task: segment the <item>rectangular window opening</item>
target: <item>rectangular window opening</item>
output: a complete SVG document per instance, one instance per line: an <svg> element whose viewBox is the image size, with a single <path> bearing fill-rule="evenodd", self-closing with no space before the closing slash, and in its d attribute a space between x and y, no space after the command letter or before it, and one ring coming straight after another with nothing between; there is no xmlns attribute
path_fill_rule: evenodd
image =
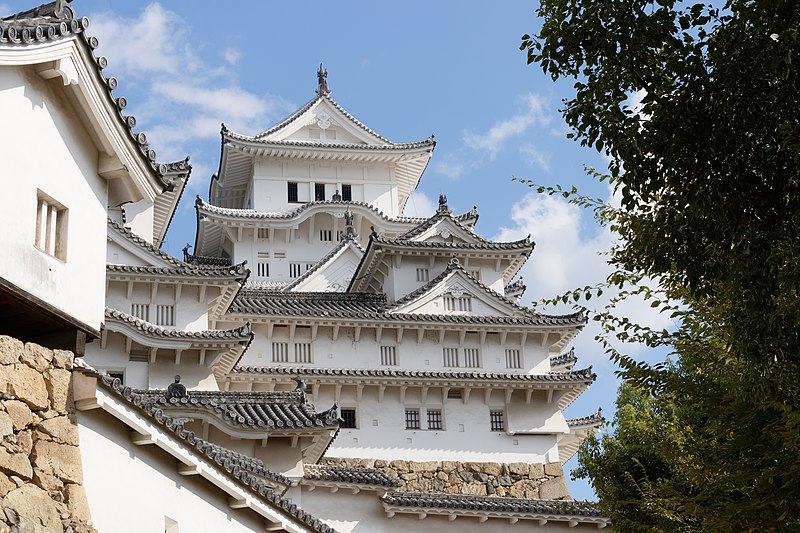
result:
<svg viewBox="0 0 800 533"><path fill-rule="evenodd" d="M340 411L340 416L342 420L340 427L347 429L357 429L356 416L356 409L348 409L342 408Z"/></svg>
<svg viewBox="0 0 800 533"><path fill-rule="evenodd" d="M450 389L447 394L447 398L450 399L462 399L463 397L463 389Z"/></svg>
<svg viewBox="0 0 800 533"><path fill-rule="evenodd" d="M505 431L504 416L504 410L490 410L490 427L491 431Z"/></svg>
<svg viewBox="0 0 800 533"><path fill-rule="evenodd" d="M477 368L481 367L480 351L479 348L463 348L464 358L464 367Z"/></svg>
<svg viewBox="0 0 800 533"><path fill-rule="evenodd" d="M175 326L175 314L174 305L165 305L159 304L155 306L156 313L155 320L155 324L163 326Z"/></svg>
<svg viewBox="0 0 800 533"><path fill-rule="evenodd" d="M299 363L312 363L312 358L311 343L295 343L294 348L294 352L295 358L294 362Z"/></svg>
<svg viewBox="0 0 800 533"><path fill-rule="evenodd" d="M396 366L398 363L396 346L380 346L381 365L386 366Z"/></svg>
<svg viewBox="0 0 800 533"><path fill-rule="evenodd" d="M37 207L35 235L35 245L40 251L66 262L67 252L67 234L68 210L62 205L41 191L37 191Z"/></svg>
<svg viewBox="0 0 800 533"><path fill-rule="evenodd" d="M331 242L333 234L332 230L328 229L321 229L319 235L320 233L320 241L323 242Z"/></svg>
<svg viewBox="0 0 800 533"><path fill-rule="evenodd" d="M343 184L342 187L341 192L342 200L345 201L352 201L352 186L348 184Z"/></svg>
<svg viewBox="0 0 800 533"><path fill-rule="evenodd" d="M131 306L131 315L142 320L149 322L149 305L145 304L133 303Z"/></svg>
<svg viewBox="0 0 800 533"><path fill-rule="evenodd" d="M443 347L443 366L448 367L459 367L459 349L452 347Z"/></svg>
<svg viewBox="0 0 800 533"><path fill-rule="evenodd" d="M288 343L284 342L272 342L272 362L288 362Z"/></svg>
<svg viewBox="0 0 800 533"><path fill-rule="evenodd" d="M522 368L522 363L521 350L517 349L506 349L505 352L506 367L515 369Z"/></svg>
<svg viewBox="0 0 800 533"><path fill-rule="evenodd" d="M269 228L258 228L257 231L257 238L263 240L268 240L269 238Z"/></svg>
<svg viewBox="0 0 800 533"><path fill-rule="evenodd" d="M405 428L408 430L416 430L420 429L420 413L419 409L405 409Z"/></svg>
<svg viewBox="0 0 800 533"><path fill-rule="evenodd" d="M302 265L299 263L290 263L289 266L289 273L290 277L295 278L300 276L301 274Z"/></svg>
<svg viewBox="0 0 800 533"><path fill-rule="evenodd" d="M325 199L325 184L316 183L314 187L315 191L315 201L324 201Z"/></svg>
<svg viewBox="0 0 800 533"><path fill-rule="evenodd" d="M427 424L428 430L442 430L443 427L442 422L442 411L438 409L427 409Z"/></svg>
<svg viewBox="0 0 800 533"><path fill-rule="evenodd" d="M417 282L428 282L430 279L429 269L427 268L416 268L416 278Z"/></svg>

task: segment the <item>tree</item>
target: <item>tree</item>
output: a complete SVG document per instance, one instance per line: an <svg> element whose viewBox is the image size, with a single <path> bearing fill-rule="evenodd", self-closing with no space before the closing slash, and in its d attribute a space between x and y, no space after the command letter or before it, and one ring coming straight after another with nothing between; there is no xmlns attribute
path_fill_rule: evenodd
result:
<svg viewBox="0 0 800 533"><path fill-rule="evenodd" d="M607 281L627 294L640 293L678 320L676 331L653 331L607 309L596 316L613 336L671 348L676 363L643 364L605 344L628 384L619 397L621 411L609 436L592 440L582 454L581 474L590 477L601 499L601 505L621 530L697 531L800 530L800 89L795 61L800 45L800 3L795 0L728 0L723 6L670 0L541 0L538 12L544 23L536 36L523 36L521 49L553 79L574 78L575 95L564 102L563 114L576 140L611 155L608 178L622 198L617 210L571 190L539 187L542 192L563 194L574 202L594 209L599 220L612 228L621 239L609 258L616 271ZM652 432L636 432L639 421L656 413L671 415L656 417ZM645 94L637 110L627 104L632 93ZM683 439L657 440L663 430L681 433ZM643 434L653 446L638 446ZM593 293L584 289L571 296Z"/></svg>

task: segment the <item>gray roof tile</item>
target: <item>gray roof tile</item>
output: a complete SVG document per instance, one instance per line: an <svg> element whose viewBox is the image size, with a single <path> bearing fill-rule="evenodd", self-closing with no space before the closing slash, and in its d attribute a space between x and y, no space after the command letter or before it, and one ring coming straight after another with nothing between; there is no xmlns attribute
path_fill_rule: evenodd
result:
<svg viewBox="0 0 800 533"><path fill-rule="evenodd" d="M167 328L148 322L118 310L107 308L105 310L105 317L107 321L115 321L119 323L124 323L134 327L149 337L196 339L201 340L228 340L241 343L245 342L249 343L253 337L251 326L249 322L246 324L236 328L224 330L185 331Z"/></svg>
<svg viewBox="0 0 800 533"><path fill-rule="evenodd" d="M385 505L405 507L452 510L460 510L553 515L567 517L603 517L596 503L585 502L554 500L536 500L502 497L457 495L453 494L433 493L391 492L382 497Z"/></svg>
<svg viewBox="0 0 800 533"><path fill-rule="evenodd" d="M400 486L398 480L379 469L364 468L339 467L320 465L310 465L305 467L304 479L315 481L323 481L383 487L392 488L396 488Z"/></svg>

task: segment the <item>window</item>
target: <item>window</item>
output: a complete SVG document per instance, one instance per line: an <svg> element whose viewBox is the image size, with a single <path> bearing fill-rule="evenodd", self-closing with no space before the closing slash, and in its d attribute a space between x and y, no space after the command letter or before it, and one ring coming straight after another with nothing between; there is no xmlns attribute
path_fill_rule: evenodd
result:
<svg viewBox="0 0 800 533"><path fill-rule="evenodd" d="M352 201L352 186L348 184L343 184L342 187L341 192L342 200L345 201Z"/></svg>
<svg viewBox="0 0 800 533"><path fill-rule="evenodd" d="M314 267L317 264L315 263L306 263L305 266L305 271L307 271Z"/></svg>
<svg viewBox="0 0 800 533"><path fill-rule="evenodd" d="M474 269L470 269L466 271L474 278L479 281L481 281L481 270L478 268Z"/></svg>
<svg viewBox="0 0 800 533"><path fill-rule="evenodd" d="M320 233L320 241L324 242L328 242L332 241L332 230L328 229L321 229L319 235Z"/></svg>
<svg viewBox="0 0 800 533"><path fill-rule="evenodd" d="M416 278L417 282L428 282L429 280L429 269L427 268L417 268L416 271Z"/></svg>
<svg viewBox="0 0 800 533"><path fill-rule="evenodd" d="M154 323L159 325L166 326L175 326L174 305L162 305L160 304L155 306L156 314Z"/></svg>
<svg viewBox="0 0 800 533"><path fill-rule="evenodd" d="M315 191L315 201L324 201L325 199L325 186L324 184L316 183L314 187Z"/></svg>
<svg viewBox="0 0 800 533"><path fill-rule="evenodd" d="M407 430L415 430L420 429L420 413L419 409L405 409L405 426Z"/></svg>
<svg viewBox="0 0 800 533"><path fill-rule="evenodd" d="M272 342L272 362L288 362L288 343L284 342Z"/></svg>
<svg viewBox="0 0 800 533"><path fill-rule="evenodd" d="M447 393L447 398L450 399L462 399L463 397L463 390L461 389L450 389Z"/></svg>
<svg viewBox="0 0 800 533"><path fill-rule="evenodd" d="M490 410L490 431L505 431L504 416L504 410Z"/></svg>
<svg viewBox="0 0 800 533"><path fill-rule="evenodd" d="M380 349L381 361L381 365L388 366L395 366L398 364L397 359L397 355L396 346L381 346Z"/></svg>
<svg viewBox="0 0 800 533"><path fill-rule="evenodd" d="M458 367L459 365L458 348L444 347L443 350L443 366L448 367Z"/></svg>
<svg viewBox="0 0 800 533"><path fill-rule="evenodd" d="M258 239L267 240L269 239L269 229L267 228L257 228L257 237Z"/></svg>
<svg viewBox="0 0 800 533"><path fill-rule="evenodd" d="M289 276L295 278L300 276L301 272L302 265L299 263L290 263L289 266Z"/></svg>
<svg viewBox="0 0 800 533"><path fill-rule="evenodd" d="M356 409L344 409L344 408L340 410L340 416L342 420L340 427L347 429L353 429L357 428L356 417Z"/></svg>
<svg viewBox="0 0 800 533"><path fill-rule="evenodd" d="M285 259L286 257L286 251L273 251L273 258L278 259Z"/></svg>
<svg viewBox="0 0 800 533"><path fill-rule="evenodd" d="M294 353L295 357L294 362L299 363L311 363L312 361L311 343L295 343L294 348Z"/></svg>
<svg viewBox="0 0 800 533"><path fill-rule="evenodd" d="M140 304L132 303L131 306L131 315L145 321L149 321L149 304Z"/></svg>
<svg viewBox="0 0 800 533"><path fill-rule="evenodd" d="M442 430L442 411L439 409L427 409L427 426L428 430Z"/></svg>
<svg viewBox="0 0 800 533"><path fill-rule="evenodd" d="M35 246L43 252L64 261L66 261L68 209L40 191L37 191L37 206L35 240Z"/></svg>
<svg viewBox="0 0 800 533"><path fill-rule="evenodd" d="M480 357L480 353L479 348L464 348L464 367L478 368L481 366Z"/></svg>
<svg viewBox="0 0 800 533"><path fill-rule="evenodd" d="M518 349L505 349L506 368L522 368L522 362L521 351Z"/></svg>
<svg viewBox="0 0 800 533"><path fill-rule="evenodd" d="M450 311L472 311L471 298L470 296L457 297L450 295L443 296L445 310Z"/></svg>
<svg viewBox="0 0 800 533"><path fill-rule="evenodd" d="M298 203L298 182L287 182L287 198L288 202L293 203Z"/></svg>
<svg viewBox="0 0 800 533"><path fill-rule="evenodd" d="M257 277L269 277L269 264L267 261L263 261L259 260L257 264Z"/></svg>
<svg viewBox="0 0 800 533"><path fill-rule="evenodd" d="M119 379L122 384L124 384L124 371L118 370L120 371L106 371L107 375L113 379Z"/></svg>

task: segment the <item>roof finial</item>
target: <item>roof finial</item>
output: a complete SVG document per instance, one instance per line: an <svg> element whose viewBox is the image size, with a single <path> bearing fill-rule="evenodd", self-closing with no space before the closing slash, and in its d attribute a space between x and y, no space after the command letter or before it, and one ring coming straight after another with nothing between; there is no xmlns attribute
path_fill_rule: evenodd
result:
<svg viewBox="0 0 800 533"><path fill-rule="evenodd" d="M345 224L344 233L344 237L351 239L357 236L354 229L353 224L353 215L351 211L347 209L344 214Z"/></svg>
<svg viewBox="0 0 800 533"><path fill-rule="evenodd" d="M324 69L321 62L317 74L318 82L318 86L316 90L316 94L323 96L330 94L330 90L327 84L327 70Z"/></svg>
<svg viewBox="0 0 800 533"><path fill-rule="evenodd" d="M187 391L185 386L179 382L182 380L180 375L176 375L173 383L168 386L165 396L167 400L174 398L179 399L188 397Z"/></svg>
<svg viewBox="0 0 800 533"><path fill-rule="evenodd" d="M442 194L439 195L439 196L437 212L443 214L447 214L450 212L447 204L447 199L446 195Z"/></svg>

